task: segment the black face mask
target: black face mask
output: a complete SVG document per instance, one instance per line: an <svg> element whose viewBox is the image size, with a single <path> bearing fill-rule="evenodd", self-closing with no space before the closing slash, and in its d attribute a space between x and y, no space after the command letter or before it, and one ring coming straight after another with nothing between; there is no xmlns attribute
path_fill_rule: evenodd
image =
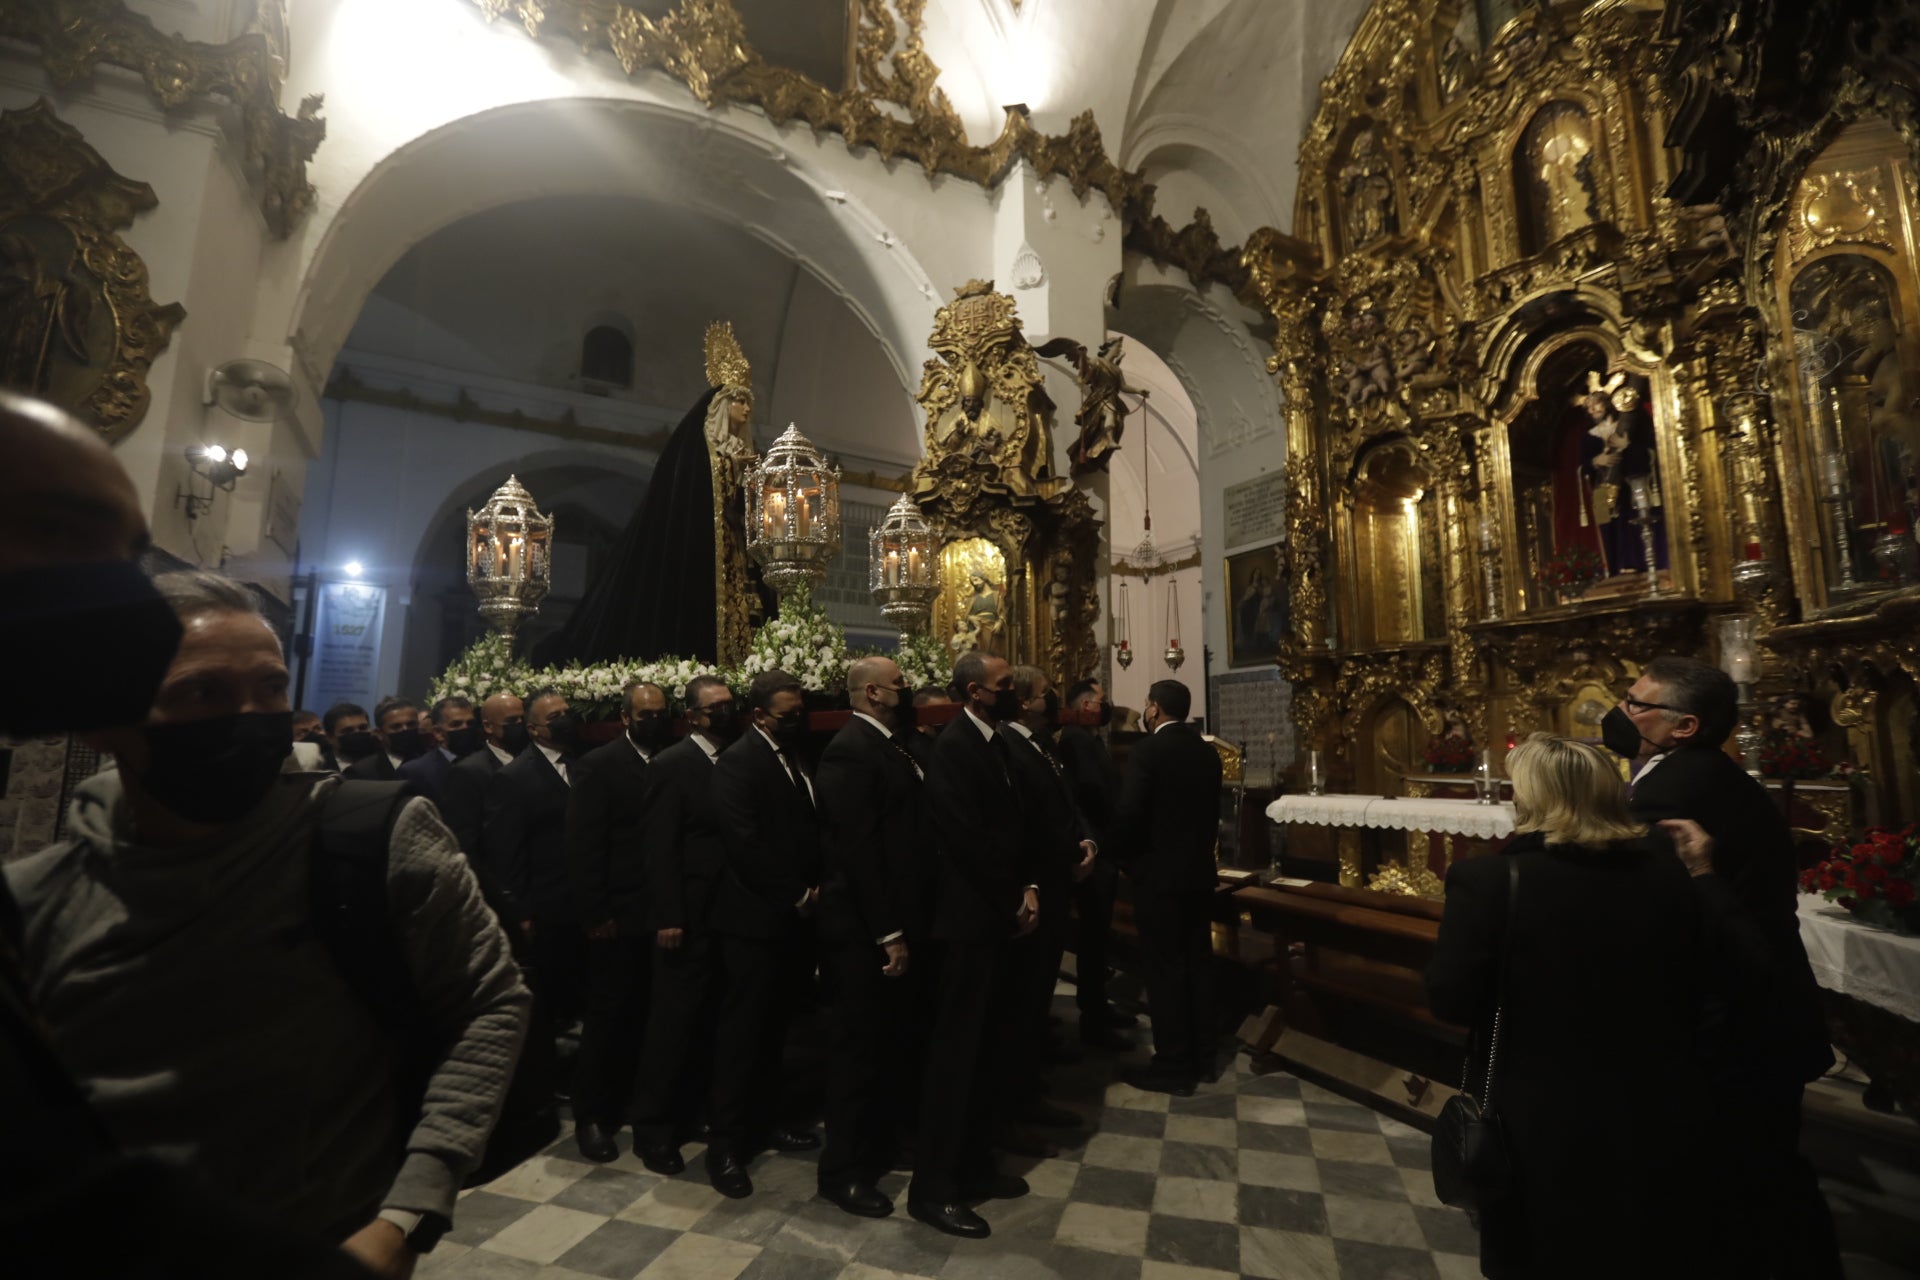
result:
<svg viewBox="0 0 1920 1280"><path fill-rule="evenodd" d="M1631 718L1621 706L1617 705L1606 713L1601 722L1602 742L1607 749L1629 760L1637 759L1642 742L1647 740L1640 733Z"/></svg>
<svg viewBox="0 0 1920 1280"><path fill-rule="evenodd" d="M805 735L805 715L803 711L796 710L773 719L772 736L783 745L790 746L796 743Z"/></svg>
<svg viewBox="0 0 1920 1280"><path fill-rule="evenodd" d="M510 754L517 757L525 750L529 742L529 735L524 722L516 722L502 726L500 747Z"/></svg>
<svg viewBox="0 0 1920 1280"><path fill-rule="evenodd" d="M404 762L416 758L426 750L425 738L417 728L388 731L388 749Z"/></svg>
<svg viewBox="0 0 1920 1280"><path fill-rule="evenodd" d="M343 733L338 740L337 749L339 757L351 763L376 754L381 750L378 740L370 730L356 730Z"/></svg>
<svg viewBox="0 0 1920 1280"><path fill-rule="evenodd" d="M992 707L994 718L999 722L1010 722L1018 718L1021 712L1021 704L1016 692L1010 688L995 691Z"/></svg>
<svg viewBox="0 0 1920 1280"><path fill-rule="evenodd" d="M444 736L446 749L454 754L456 758L462 758L480 749L482 742L479 728L473 724L462 728L447 731Z"/></svg>
<svg viewBox="0 0 1920 1280"><path fill-rule="evenodd" d="M708 732L719 738L730 738L734 736L738 726L737 711L734 703L728 703L712 705L704 709Z"/></svg>
<svg viewBox="0 0 1920 1280"><path fill-rule="evenodd" d="M579 720L573 713L567 712L548 720L547 731L552 744L555 748L564 752L573 751L579 745Z"/></svg>
<svg viewBox="0 0 1920 1280"><path fill-rule="evenodd" d="M167 811L194 822L213 824L231 823L249 813L267 795L292 749L291 730L292 712L248 713L180 723L142 726L149 760L138 784Z"/></svg>
<svg viewBox="0 0 1920 1280"><path fill-rule="evenodd" d="M0 730L22 736L86 731L143 722L179 645L182 629L172 610L137 564L121 561L18 570L0 574L0 627L4 627L13 668L24 675L0 685Z"/></svg>
<svg viewBox="0 0 1920 1280"><path fill-rule="evenodd" d="M672 722L664 715L634 719L628 728L628 735L634 744L650 753L656 752L672 742Z"/></svg>
<svg viewBox="0 0 1920 1280"><path fill-rule="evenodd" d="M918 709L913 700L913 690L893 690L896 701L888 710L888 717L893 728L902 731L910 731L918 726Z"/></svg>

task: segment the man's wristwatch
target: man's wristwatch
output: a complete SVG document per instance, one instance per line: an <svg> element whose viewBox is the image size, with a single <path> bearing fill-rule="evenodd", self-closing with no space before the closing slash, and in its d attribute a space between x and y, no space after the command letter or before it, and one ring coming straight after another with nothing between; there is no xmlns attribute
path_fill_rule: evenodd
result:
<svg viewBox="0 0 1920 1280"><path fill-rule="evenodd" d="M407 1247L416 1253L423 1254L431 1252L452 1224L437 1213L417 1213L399 1209L387 1208L380 1211L377 1217L398 1227L403 1233Z"/></svg>

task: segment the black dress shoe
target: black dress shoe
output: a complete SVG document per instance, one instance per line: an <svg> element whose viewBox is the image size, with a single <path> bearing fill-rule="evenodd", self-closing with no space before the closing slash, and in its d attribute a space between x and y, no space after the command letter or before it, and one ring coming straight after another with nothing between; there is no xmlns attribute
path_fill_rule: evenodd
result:
<svg viewBox="0 0 1920 1280"><path fill-rule="evenodd" d="M1017 1199L1029 1194L1030 1188L1026 1180L1017 1176L995 1173L981 1179L969 1181L961 1186L964 1199L975 1202L996 1199Z"/></svg>
<svg viewBox="0 0 1920 1280"><path fill-rule="evenodd" d="M1037 1098L1020 1109L1016 1118L1026 1123L1055 1128L1079 1128L1083 1119L1078 1112Z"/></svg>
<svg viewBox="0 0 1920 1280"><path fill-rule="evenodd" d="M1193 1097L1196 1082L1193 1076L1154 1070L1150 1068L1131 1068L1121 1074L1122 1081L1132 1087L1146 1092L1160 1092L1179 1097Z"/></svg>
<svg viewBox="0 0 1920 1280"><path fill-rule="evenodd" d="M753 1186L746 1169L737 1158L729 1154L715 1154L710 1151L706 1159L706 1169L711 1185L722 1194L733 1199L742 1199L752 1194Z"/></svg>
<svg viewBox="0 0 1920 1280"><path fill-rule="evenodd" d="M867 1218L881 1218L889 1216L893 1209L892 1202L870 1183L854 1179L848 1179L838 1183L818 1185L819 1195L848 1213Z"/></svg>
<svg viewBox="0 0 1920 1280"><path fill-rule="evenodd" d="M678 1148L670 1144L641 1144L636 1142L636 1152L645 1168L654 1173L666 1176L674 1176L684 1171L685 1165Z"/></svg>
<svg viewBox="0 0 1920 1280"><path fill-rule="evenodd" d="M808 1129L799 1129L777 1128L768 1135L767 1146L771 1150L790 1153L818 1149L822 1143L818 1134Z"/></svg>
<svg viewBox="0 0 1920 1280"><path fill-rule="evenodd" d="M1088 1020L1082 1020L1079 1032L1080 1043L1087 1048L1116 1052L1124 1052L1134 1047L1133 1039L1111 1026Z"/></svg>
<svg viewBox="0 0 1920 1280"><path fill-rule="evenodd" d="M613 1136L606 1127L594 1122L582 1122L577 1125L575 1135L579 1150L586 1159L598 1163L609 1163L618 1158L618 1150Z"/></svg>
<svg viewBox="0 0 1920 1280"><path fill-rule="evenodd" d="M980 1239L990 1236L990 1226L965 1204L960 1202L942 1203L921 1202L910 1198L908 1204L910 1215L917 1220L947 1234L965 1238Z"/></svg>

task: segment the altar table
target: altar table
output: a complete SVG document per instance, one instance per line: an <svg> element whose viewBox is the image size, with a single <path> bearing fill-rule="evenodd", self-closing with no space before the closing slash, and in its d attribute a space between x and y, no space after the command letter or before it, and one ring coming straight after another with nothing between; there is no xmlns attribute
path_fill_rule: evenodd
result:
<svg viewBox="0 0 1920 1280"><path fill-rule="evenodd" d="M1274 801L1265 811L1272 822L1336 829L1340 884L1358 888L1364 884L1360 833L1364 830L1391 831L1441 836L1438 867L1423 853L1398 872L1410 875L1431 872L1418 892L1438 897L1440 877L1452 860L1454 838L1482 841L1502 840L1513 833L1515 818L1511 802L1481 804L1474 800L1426 797L1385 798L1378 796L1343 794L1288 794ZM1400 866L1397 860L1384 860L1377 871L1386 872ZM1385 887L1377 873L1373 887Z"/></svg>
<svg viewBox="0 0 1920 1280"><path fill-rule="evenodd" d="M1798 905L1799 930L1817 982L1821 985L1833 1042L1896 1098L1909 1116L1920 1122L1920 939L1860 923L1841 907L1811 895L1801 895Z"/></svg>

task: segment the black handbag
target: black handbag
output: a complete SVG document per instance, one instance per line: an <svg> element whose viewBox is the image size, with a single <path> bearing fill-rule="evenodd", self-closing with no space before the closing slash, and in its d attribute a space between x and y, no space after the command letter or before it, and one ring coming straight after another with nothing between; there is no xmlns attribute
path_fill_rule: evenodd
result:
<svg viewBox="0 0 1920 1280"><path fill-rule="evenodd" d="M1493 1084L1500 1038L1508 960L1510 954L1518 881L1518 857L1508 857L1507 913L1500 952L1498 999L1488 1044L1481 1090L1476 1098L1470 1083L1474 1056L1470 1042L1464 1065L1461 1091L1442 1106L1431 1143L1431 1164L1436 1196L1446 1205L1477 1213L1507 1196L1512 1188L1512 1167L1509 1149L1493 1099Z"/></svg>

